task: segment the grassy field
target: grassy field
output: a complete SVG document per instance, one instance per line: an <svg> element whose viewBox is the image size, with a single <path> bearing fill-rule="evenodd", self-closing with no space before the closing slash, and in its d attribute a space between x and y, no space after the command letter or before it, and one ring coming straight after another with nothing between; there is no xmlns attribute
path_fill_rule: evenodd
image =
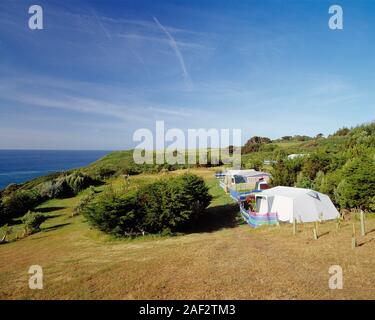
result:
<svg viewBox="0 0 375 320"><path fill-rule="evenodd" d="M48 201L42 205L41 210L50 217L42 226L42 231L27 238L0 245L0 299L221 299L361 299L375 299L375 219L367 219L367 236L358 238L359 247L351 249L351 222L344 222L338 231L334 222L328 222L319 225L320 239L313 240L311 224L299 225L297 235L292 235L292 227L288 224L277 227L265 227L254 230L242 222L236 205L219 187L211 169L191 170L205 178L214 198L205 218L201 221L199 230L194 233L171 237L147 236L131 240L113 238L89 227L82 216L71 217L72 210L84 193L74 198ZM32 265L43 266L44 278L44 290L31 290L28 286L28 268ZM330 265L341 265L344 275L344 289L332 290L328 288L329 270ZM138 175L130 178L130 184L140 184L157 178L157 175ZM120 187L123 182L120 178L113 181L114 186ZM23 228L19 225L14 228L16 234ZM180 170L167 174L180 174Z"/></svg>

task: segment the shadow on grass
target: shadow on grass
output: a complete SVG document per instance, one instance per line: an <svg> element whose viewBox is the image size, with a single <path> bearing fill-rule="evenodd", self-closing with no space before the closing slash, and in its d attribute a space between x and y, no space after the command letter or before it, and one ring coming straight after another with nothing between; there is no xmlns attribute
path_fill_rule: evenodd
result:
<svg viewBox="0 0 375 320"><path fill-rule="evenodd" d="M42 228L42 230L40 231L44 232L48 232L61 228L65 226L70 225L70 223L61 223L63 224L58 224L50 227Z"/></svg>
<svg viewBox="0 0 375 320"><path fill-rule="evenodd" d="M329 234L331 232L327 231L325 232L324 232L318 235L318 239L319 238L323 237Z"/></svg>
<svg viewBox="0 0 375 320"><path fill-rule="evenodd" d="M21 218L16 218L14 219L13 219L9 221L8 221L7 225L8 223L8 226L14 226L22 224L22 222Z"/></svg>
<svg viewBox="0 0 375 320"><path fill-rule="evenodd" d="M60 213L62 214L57 214L49 215L45 216L45 220L47 220L63 216L65 214Z"/></svg>
<svg viewBox="0 0 375 320"><path fill-rule="evenodd" d="M375 228L373 229L372 229L366 232L366 236L368 234L374 233L372 232L375 232Z"/></svg>
<svg viewBox="0 0 375 320"><path fill-rule="evenodd" d="M60 210L65 209L68 207L59 206L61 207L57 206L55 207L46 207L34 209L38 212L45 213L46 213Z"/></svg>
<svg viewBox="0 0 375 320"><path fill-rule="evenodd" d="M229 204L207 208L205 212L187 231L188 233L192 233L211 232L226 228L233 228L239 225L243 222L239 214L239 209L238 204L232 203L234 204Z"/></svg>
<svg viewBox="0 0 375 320"><path fill-rule="evenodd" d="M370 239L365 241L357 245L360 247L366 244L374 241L375 239L373 238Z"/></svg>

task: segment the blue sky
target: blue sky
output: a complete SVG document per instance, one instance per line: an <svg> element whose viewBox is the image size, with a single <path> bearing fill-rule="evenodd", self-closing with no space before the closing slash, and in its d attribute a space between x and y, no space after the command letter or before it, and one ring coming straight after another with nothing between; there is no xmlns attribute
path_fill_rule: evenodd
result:
<svg viewBox="0 0 375 320"><path fill-rule="evenodd" d="M0 4L0 148L47 149L124 149L133 147L132 134L138 128L154 128L156 120L164 120L167 128L241 128L244 141L255 134L275 138L285 135L331 133L341 126L349 126L375 120L375 58L375 1L165 1L18 1L2 0ZM29 30L28 25L28 7L34 4L42 5L44 12L44 30ZM328 27L328 7L333 4L340 4L344 11L344 29L332 31Z"/></svg>

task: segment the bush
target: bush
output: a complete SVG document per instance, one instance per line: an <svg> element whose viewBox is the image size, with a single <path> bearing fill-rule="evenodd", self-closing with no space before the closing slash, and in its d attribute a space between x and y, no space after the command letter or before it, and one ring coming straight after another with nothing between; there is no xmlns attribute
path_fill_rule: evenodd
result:
<svg viewBox="0 0 375 320"><path fill-rule="evenodd" d="M330 159L328 155L322 152L318 152L312 154L304 159L304 162L302 170L305 176L306 176L311 180L315 179L316 176L319 171L322 171L323 173L327 172L328 169L330 164Z"/></svg>
<svg viewBox="0 0 375 320"><path fill-rule="evenodd" d="M141 205L142 209L145 214L143 230L153 233L171 231L171 232L182 231L194 223L211 201L211 197L203 180L197 176L192 174L186 174L167 180L163 180L141 188L138 193L138 201Z"/></svg>
<svg viewBox="0 0 375 320"><path fill-rule="evenodd" d="M87 219L91 225L105 232L117 235L123 235L127 232L131 233L140 231L140 221L142 217L142 212L140 212L140 208L136 201L135 192L118 193L109 188L99 196L86 205L82 213Z"/></svg>
<svg viewBox="0 0 375 320"><path fill-rule="evenodd" d="M255 136L251 138L250 138L241 149L241 153L244 154L246 154L254 152L258 152L263 144L267 144L272 142L269 138L265 137L261 137Z"/></svg>
<svg viewBox="0 0 375 320"><path fill-rule="evenodd" d="M14 192L20 188L20 185L13 183L11 184L9 184L2 192L2 196L10 195L10 194Z"/></svg>
<svg viewBox="0 0 375 320"><path fill-rule="evenodd" d="M375 169L374 171L375 161L369 157L351 159L343 168L342 172L343 180L338 185L334 192L336 201L337 201L341 208L360 208L366 210L371 209L372 199L375 195Z"/></svg>
<svg viewBox="0 0 375 320"><path fill-rule="evenodd" d="M72 197L90 186L97 185L101 182L95 179L88 175L80 172L75 172L66 176L62 176L54 180L48 181L39 186L39 190L40 194L43 198L51 199L56 198L65 198Z"/></svg>
<svg viewBox="0 0 375 320"><path fill-rule="evenodd" d="M183 175L158 181L144 186L139 189L124 193L120 193L109 189L89 203L83 211L84 216L88 219L89 223L103 231L119 236L139 234L144 232L153 233L166 233L182 231L192 224L203 212L205 208L209 205L211 198L203 179L191 174L185 174Z"/></svg>
<svg viewBox="0 0 375 320"><path fill-rule="evenodd" d="M96 175L97 175L99 179L104 179L108 178L112 176L116 173L116 170L114 168L108 167L101 167L97 170Z"/></svg>
<svg viewBox="0 0 375 320"><path fill-rule="evenodd" d="M30 235L32 234L40 231L40 225L46 220L45 216L39 213L35 213L30 211L25 215L21 219L24 224L25 231L25 235Z"/></svg>
<svg viewBox="0 0 375 320"><path fill-rule="evenodd" d="M349 134L350 133L350 129L345 127L342 128L336 131L333 135L334 136L345 136Z"/></svg>
<svg viewBox="0 0 375 320"><path fill-rule="evenodd" d="M59 199L66 198L74 196L74 193L72 189L64 178L58 178L60 179L49 181L48 181L39 186L39 190L40 194L43 198L50 199L57 198Z"/></svg>
<svg viewBox="0 0 375 320"><path fill-rule="evenodd" d="M5 243L7 241L7 237L11 234L13 230L12 227L9 227L8 224L5 224L2 229L2 236L0 238L0 244L3 243Z"/></svg>
<svg viewBox="0 0 375 320"><path fill-rule="evenodd" d="M296 184L295 186L301 188L314 189L314 183L310 178L305 176L302 171L297 175L297 179Z"/></svg>
<svg viewBox="0 0 375 320"><path fill-rule="evenodd" d="M39 193L35 190L18 190L2 198L2 204L0 207L0 212L2 217L0 220L2 223L7 222L14 218L20 217L30 210L31 210L40 203L41 199Z"/></svg>
<svg viewBox="0 0 375 320"><path fill-rule="evenodd" d="M275 164L273 166L271 173L272 174L271 183L272 186L293 186L297 181L297 175L301 169L303 161L303 157L287 160L280 160Z"/></svg>
<svg viewBox="0 0 375 320"><path fill-rule="evenodd" d="M3 204L1 197L0 200L0 226L4 225L6 223L5 208Z"/></svg>
<svg viewBox="0 0 375 320"><path fill-rule="evenodd" d="M342 179L342 174L340 170L336 170L338 171L330 172L322 177L318 191L328 195L336 204L337 202L335 198L335 193L334 193L336 188L341 181Z"/></svg>
<svg viewBox="0 0 375 320"><path fill-rule="evenodd" d="M375 212L375 196L374 196L370 199L369 204L369 209L373 212Z"/></svg>
<svg viewBox="0 0 375 320"><path fill-rule="evenodd" d="M72 174L65 177L65 179L69 186L72 190L74 194L78 194L81 191L89 187L89 186L93 186L99 184L99 181L94 179L90 176L86 174L80 172L76 172Z"/></svg>
<svg viewBox="0 0 375 320"><path fill-rule="evenodd" d="M88 195L84 196L80 201L77 206L74 207L72 212L72 216L74 216L82 213L92 200L94 199L95 195L95 191L93 187L90 187Z"/></svg>

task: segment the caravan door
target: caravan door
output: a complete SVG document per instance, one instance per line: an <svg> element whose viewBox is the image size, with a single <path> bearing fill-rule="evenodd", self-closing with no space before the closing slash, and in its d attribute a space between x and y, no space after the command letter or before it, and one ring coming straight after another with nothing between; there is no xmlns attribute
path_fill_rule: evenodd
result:
<svg viewBox="0 0 375 320"><path fill-rule="evenodd" d="M256 196L256 212L260 214L267 214L269 211L269 209L267 197L263 196Z"/></svg>

